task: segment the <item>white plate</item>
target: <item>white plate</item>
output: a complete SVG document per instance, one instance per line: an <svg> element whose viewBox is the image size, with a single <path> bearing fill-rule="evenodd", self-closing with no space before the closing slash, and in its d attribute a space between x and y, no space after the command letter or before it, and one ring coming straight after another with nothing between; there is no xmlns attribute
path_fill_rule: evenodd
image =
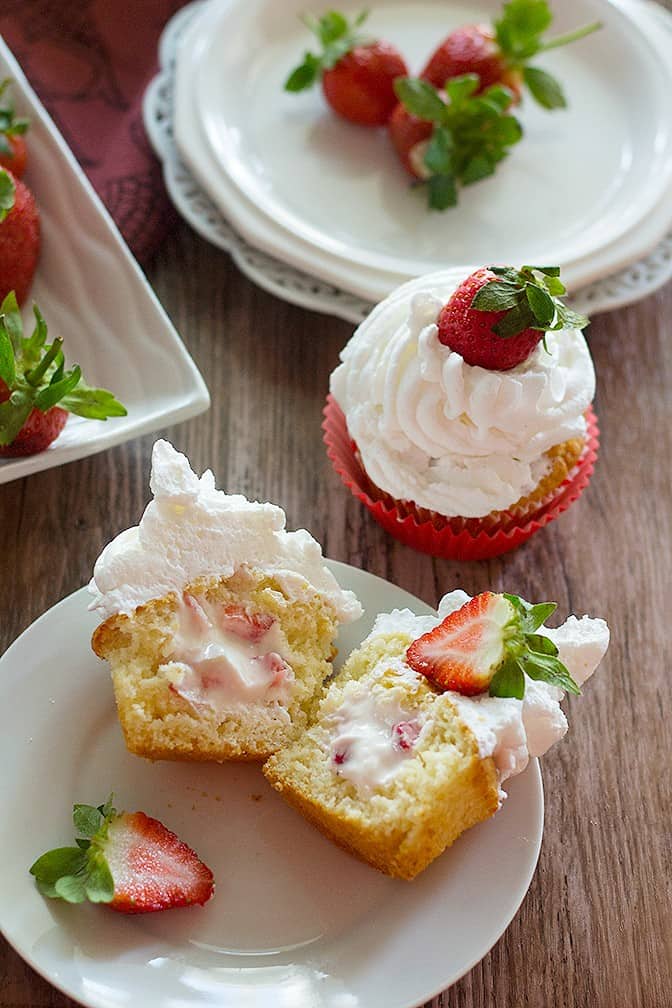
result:
<svg viewBox="0 0 672 1008"><path fill-rule="evenodd" d="M386 147L385 135L350 127L326 111L319 91L295 97L282 92L283 76L308 42L295 15L303 5L297 2L275 9L269 0L211 0L178 49L176 140L183 156L212 199L255 246L374 301L404 279L441 266L497 261L548 260L561 263L571 290L604 276L649 251L664 235L672 219L669 203L653 216L652 227L639 237L636 226L657 210L672 173L672 146L665 99L671 84L672 44L641 5L628 0L573 0L558 11L557 28L600 17L606 27L595 36L543 57L567 85L571 108L550 116L527 102L523 115L529 133L496 177L464 191L460 207L441 215L429 213L412 193ZM419 58L435 43L441 3L402 4L389 2L378 8L371 24ZM484 16L498 5L466 3L451 14L451 24ZM236 61L242 50L255 55L242 66ZM244 38L245 45L226 46L228 37Z"/></svg>
<svg viewBox="0 0 672 1008"><path fill-rule="evenodd" d="M143 105L144 122L151 142L163 165L164 178L170 198L184 219L206 240L229 252L240 269L260 287L289 302L340 317L353 323L359 323L373 308L371 301L299 269L249 244L216 207L179 155L173 133L176 49L187 29L202 9L204 0L196 0L173 16L162 34L159 50L160 71L147 88ZM672 278L672 230L654 247L659 227L658 211L648 217L637 230L638 243L653 247L647 255L626 265L616 273L572 292L572 307L591 316L635 302L649 295ZM652 0L646 0L644 10L639 0L638 17L652 17L660 30L672 38L672 15ZM662 208L664 219L672 218L672 188L668 205ZM384 280L384 292L389 292L391 282ZM358 272L354 282L362 280Z"/></svg>
<svg viewBox="0 0 672 1008"><path fill-rule="evenodd" d="M389 879L333 846L284 803L266 783L258 766L148 762L126 753L117 721L107 667L90 652L89 639L97 621L87 610L88 594L81 589L47 612L18 639L0 661L0 765L11 769L0 780L0 894L0 926L6 938L31 966L69 996L91 1008L281 1008L411 1008L447 987L481 959L505 930L527 891L538 857L543 825L543 796L537 760L510 784L508 799L496 817L469 831L412 884ZM98 803L114 790L119 807L147 810L179 833L214 870L218 889L207 907L125 918L99 906L72 907L41 898L27 868L48 847L72 842L71 805L77 801ZM405 605L422 614L430 608L393 585L346 565L330 563L342 586L356 591L368 612L362 620L342 632L338 644L344 655L369 631L376 611Z"/></svg>
<svg viewBox="0 0 672 1008"><path fill-rule="evenodd" d="M0 37L0 78L11 77L14 81L12 92L18 112L30 118L29 167L25 180L35 194L42 220L42 252L24 318L26 325L32 324L31 301L37 301L49 326L50 336L63 336L67 362L80 363L88 384L110 388L128 409L128 416L99 422L70 417L62 434L47 451L24 459L0 460L0 483L89 455L134 437L196 415L209 407L209 395L201 376L115 226L2 39Z"/></svg>

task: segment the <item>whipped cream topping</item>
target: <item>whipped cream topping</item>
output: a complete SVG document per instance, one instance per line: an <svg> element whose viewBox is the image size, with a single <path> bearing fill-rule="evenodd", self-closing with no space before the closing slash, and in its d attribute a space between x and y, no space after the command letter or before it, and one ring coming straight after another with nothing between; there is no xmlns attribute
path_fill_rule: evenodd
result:
<svg viewBox="0 0 672 1008"><path fill-rule="evenodd" d="M273 575L290 597L302 598L317 592L333 606L340 621L356 620L363 611L353 592L342 590L325 565L320 546L306 530L285 531L285 512L275 504L251 502L241 495L228 495L217 489L210 469L197 478L185 456L164 439L154 443L150 485L154 498L147 507L138 526L124 531L105 547L96 563L89 589L93 596L92 606L104 619L115 613L131 613L138 605L173 592L180 595L184 587L200 576L230 577L240 566L257 567Z"/></svg>
<svg viewBox="0 0 672 1008"><path fill-rule="evenodd" d="M294 678L293 670L282 656L285 643L278 621L270 615L246 613L244 609L208 602L185 593L177 608L177 628L168 662L159 666L158 673L164 675L173 691L196 707L207 706L221 715L232 710L270 704L282 709L283 719L289 721L289 715L284 708L290 700Z"/></svg>
<svg viewBox="0 0 672 1008"><path fill-rule="evenodd" d="M331 391L340 406L369 477L383 492L448 516L481 517L495 510L504 510L535 489L549 467L544 452L569 439L586 434L584 413L594 396L596 375L585 340L579 330L564 330L546 334L547 353L541 342L526 361L507 372L496 372L467 364L461 356L439 342L437 318L456 287L453 272L439 272L408 282L378 305L356 331L342 353L342 362L332 374Z"/></svg>
<svg viewBox="0 0 672 1008"><path fill-rule="evenodd" d="M535 681L526 676L524 699L491 697L487 694L471 698L452 691L445 692L475 737L481 758L493 757L501 784L525 769L530 757L541 756L567 732L568 724L560 703L564 696L563 691L541 681ZM403 760L413 755L412 747L400 757L394 754L391 735L381 727L392 723L394 716L401 720L401 709L390 709L392 719L379 715L374 692L367 703L360 701L346 705L342 716L338 708L331 717L341 717L349 736L368 740L374 738L381 752L359 758L349 779L364 793L369 793L388 781ZM606 621L598 618L570 616L559 628L541 627L537 632L551 638L558 648L558 656L578 684L582 685L597 668L607 649L610 635ZM415 639L432 630L448 615L469 601L470 596L460 590L448 594L441 600L437 616L417 616L408 609L378 615L367 641L377 636L399 633ZM409 666L402 657L393 659L382 659L366 679L389 673L408 684L424 681L424 677ZM403 714L403 721L412 722L415 715L407 710ZM337 737L334 733L331 742L333 756ZM347 771L347 764L338 768L344 776ZM351 684L363 688L365 683Z"/></svg>
<svg viewBox="0 0 672 1008"><path fill-rule="evenodd" d="M425 718L402 707L395 690L371 691L370 684L355 682L348 684L345 697L334 712L325 720L326 727L330 730L329 751L335 773L352 782L361 794L369 794L382 787L393 778L401 765L413 754L413 750L423 733Z"/></svg>

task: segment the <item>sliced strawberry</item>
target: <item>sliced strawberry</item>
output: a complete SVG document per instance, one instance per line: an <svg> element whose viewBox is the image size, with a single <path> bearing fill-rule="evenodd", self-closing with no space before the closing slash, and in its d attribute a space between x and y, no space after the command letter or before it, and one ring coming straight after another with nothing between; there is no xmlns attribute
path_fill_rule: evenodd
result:
<svg viewBox="0 0 672 1008"><path fill-rule="evenodd" d="M589 319L569 310L556 296L565 292L557 267L491 267L477 270L463 281L440 312L438 319L438 340L461 355L468 364L498 371L510 370L527 359L548 331L566 328L585 328Z"/></svg>
<svg viewBox="0 0 672 1008"><path fill-rule="evenodd" d="M427 678L437 688L472 696L488 691L492 696L523 698L525 690L525 677L546 682L574 693L581 692L565 667L557 658L558 650L549 638L536 632L556 607L555 603L541 603L532 606L516 595L485 592L470 600L448 616L433 630L414 641L407 650L406 659L410 667Z"/></svg>
<svg viewBox="0 0 672 1008"><path fill-rule="evenodd" d="M241 606L235 605L226 605L219 610L217 616L220 628L250 642L255 643L259 642L277 621L271 614L251 611Z"/></svg>
<svg viewBox="0 0 672 1008"><path fill-rule="evenodd" d="M406 63L397 49L387 42L365 39L357 32L368 14L363 11L352 24L338 11L329 11L318 19L306 16L302 19L314 33L322 45L322 52L317 54L306 52L302 63L292 71L285 84L286 91L297 92L308 88L321 78L324 95L333 110L341 117L358 125L373 127L385 125L397 102L393 81L408 74Z"/></svg>
<svg viewBox="0 0 672 1008"><path fill-rule="evenodd" d="M57 848L41 856L30 868L42 894L72 903L90 902L107 903L112 909L125 913L143 913L206 903L215 890L212 873L190 848L160 822L142 812L119 813L111 806L111 799L102 806L74 805L73 820L78 835L76 847Z"/></svg>
<svg viewBox="0 0 672 1008"><path fill-rule="evenodd" d="M505 657L505 645L510 636L519 629L516 611L511 603L502 595L486 592L475 597L458 610L446 617L440 625L414 642L407 650L407 661L412 668L426 676L435 685L445 690L452 690L467 695L476 695L487 690L494 675L501 666Z"/></svg>
<svg viewBox="0 0 672 1008"><path fill-rule="evenodd" d="M12 290L0 304L0 456L12 457L30 455L44 450L57 438L64 427L68 412L92 419L105 419L112 416L126 416L126 410L107 390L90 388L85 385L78 365L66 371L61 339L46 344L48 328L36 305L34 309L36 324L31 337L24 336L22 320L16 297Z"/></svg>
<svg viewBox="0 0 672 1008"><path fill-rule="evenodd" d="M39 214L32 194L26 185L5 169L0 169L0 302L13 290L20 305L25 301L36 269L40 248L40 227Z"/></svg>
<svg viewBox="0 0 672 1008"><path fill-rule="evenodd" d="M189 847L159 821L141 812L121 814L112 819L107 828L107 837L100 846L114 881L114 895L109 904L112 909L125 913L144 913L205 903L212 896L214 889L212 873Z"/></svg>
<svg viewBox="0 0 672 1008"><path fill-rule="evenodd" d="M421 728L419 723L415 720L410 720L394 724L392 732L394 747L401 750L408 750L412 749L419 736Z"/></svg>

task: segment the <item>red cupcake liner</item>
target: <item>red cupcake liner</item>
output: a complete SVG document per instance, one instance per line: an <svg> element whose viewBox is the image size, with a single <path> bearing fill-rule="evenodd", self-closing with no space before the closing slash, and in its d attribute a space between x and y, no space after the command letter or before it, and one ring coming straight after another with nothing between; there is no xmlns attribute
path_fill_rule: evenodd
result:
<svg viewBox="0 0 672 1008"><path fill-rule="evenodd" d="M433 556L466 561L487 559L506 553L520 546L536 532L560 516L583 493L592 476L599 446L599 430L597 420L591 406L586 411L587 431L585 448L577 464L562 484L531 513L518 517L506 512L496 525L484 526L482 519L454 519L438 516L422 521L401 502L397 503L372 484L357 457L355 444L348 431L344 415L335 399L329 394L324 408L323 437L331 464L345 485L368 509L376 521L391 535L409 547Z"/></svg>

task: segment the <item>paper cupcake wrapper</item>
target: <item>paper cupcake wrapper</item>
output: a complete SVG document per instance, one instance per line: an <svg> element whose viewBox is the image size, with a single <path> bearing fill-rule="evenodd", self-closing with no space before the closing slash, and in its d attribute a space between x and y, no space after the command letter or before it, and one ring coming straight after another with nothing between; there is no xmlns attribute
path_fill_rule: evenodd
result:
<svg viewBox="0 0 672 1008"><path fill-rule="evenodd" d="M584 491L593 472L599 445L599 431L596 416L590 406L585 413L587 424L586 446L577 464L561 485L543 500L532 503L526 508L476 519L448 518L416 507L412 503L396 501L379 490L369 479L359 461L356 446L349 434L343 412L332 396L328 395L324 410L323 435L329 459L346 487L366 506L376 521L390 534L409 547L434 556L465 561L485 559L497 556L517 548L539 530L560 516Z"/></svg>

